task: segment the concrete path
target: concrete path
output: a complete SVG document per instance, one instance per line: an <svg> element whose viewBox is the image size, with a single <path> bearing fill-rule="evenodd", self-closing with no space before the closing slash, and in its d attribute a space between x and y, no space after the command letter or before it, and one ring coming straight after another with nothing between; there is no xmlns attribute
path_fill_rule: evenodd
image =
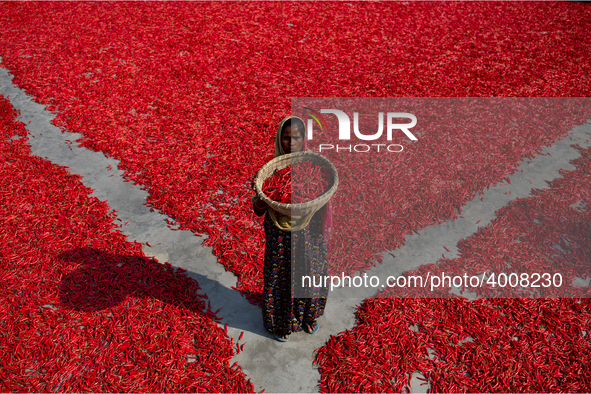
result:
<svg viewBox="0 0 591 394"><path fill-rule="evenodd" d="M0 93L9 99L21 113L20 120L27 124L33 154L47 159L56 164L69 167L72 174L81 174L83 184L95 190L92 195L107 202L116 212L122 223L130 222L120 229L131 240L141 242L146 255L155 257L161 263L167 262L187 270L187 274L196 280L210 299L212 310L220 309L221 325L228 324L229 333L236 341L243 330L244 350L230 362L237 361L254 384L257 391L264 389L270 393L301 393L318 392L319 373L312 365L315 349L322 347L330 336L354 327L354 307L375 294L376 288L346 288L337 290L328 301L324 317L320 319L321 330L314 336L303 332L292 335L288 343L278 343L263 328L260 308L252 305L230 286L236 286L236 278L219 264L209 248L201 245L203 239L188 231L172 231L165 222L165 216L151 211L145 204L148 193L121 178L122 171L116 170L118 161L68 142L80 138L81 134L63 133L50 123L53 115L31 100L27 95L12 84L12 78L5 69L0 68ZM578 151L569 146L576 142L585 147L590 146L591 122L572 130L569 137L544 150L549 156L541 155L530 162L521 163L518 172L512 177L510 185L492 187L484 196L484 200L479 196L462 208L462 214L465 218L426 228L420 234L407 237L406 244L395 252L396 259L384 252L383 263L367 274L380 276L382 284L389 275L397 276L408 270L415 269L421 265L436 262L443 254L449 258L457 257L457 242L471 235L494 218L494 212L516 198L527 197L532 188L546 188L546 181L559 177L559 169L571 170L575 168L568 162L579 156ZM420 386L421 381L413 379L411 392L426 392L428 386Z"/></svg>

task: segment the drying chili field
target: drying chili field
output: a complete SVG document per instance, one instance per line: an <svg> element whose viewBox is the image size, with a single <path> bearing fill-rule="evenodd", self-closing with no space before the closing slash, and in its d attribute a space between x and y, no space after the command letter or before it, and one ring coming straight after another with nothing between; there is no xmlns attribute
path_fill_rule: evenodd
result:
<svg viewBox="0 0 591 394"><path fill-rule="evenodd" d="M237 278L235 290L256 307L261 305L264 232L250 205L251 182L258 169L272 158L276 124L291 111L291 97L589 97L591 82L591 10L585 3L553 2L195 2L0 2L0 65L13 75L12 83L56 115L53 124L66 132L81 133L80 146L116 159L125 179L149 193L146 205L174 220L170 225L202 235L220 264ZM106 203L88 195L92 192L65 168L31 153L25 124L19 122L10 97L0 97L0 264L1 276L0 385L4 391L63 391L254 392L248 376L231 359L241 351L218 323L224 316L212 310L198 283L180 269L146 256L138 243L125 239ZM492 294L472 289L481 296L523 297L468 301L460 299L399 299L385 291L358 304L355 328L333 334L311 357L318 367L320 392L387 392L407 390L412 374L420 371L434 392L586 392L591 391L588 287L570 286L570 299L527 299L528 294ZM357 185L364 172L343 171L341 191L335 195L335 206L341 209L329 247L336 268L348 275L373 269L386 249L395 254L407 237L429 226L460 218L462 207L487 188L509 180L523 160L532 159L591 118L588 105L561 111L559 117L547 112L551 127L538 126L539 118L510 130L481 130L480 135L457 129L423 136L407 153L385 162L397 189L377 188L350 213L342 202L361 192ZM426 261L410 273L477 273L491 268L520 272L559 269L569 284L577 278L588 279L591 256L591 152L581 145L574 167L526 198L518 198L499 210L491 223L458 244L458 257ZM387 216L371 200L389 198Z"/></svg>
<svg viewBox="0 0 591 394"><path fill-rule="evenodd" d="M30 154L24 124L15 120L17 113L5 97L0 97L1 177L0 209L2 256L2 328L1 332L2 360L1 381L3 391L68 392L92 391L96 392L149 391L164 392L194 390L221 392L253 390L238 366L228 364L233 352L231 342L215 322L217 316L206 307L207 296L199 292L199 285L187 277L182 271L146 258L137 244L127 242L122 234L114 231L115 225L106 204L88 196L90 191L65 169ZM186 363L190 354L200 362Z"/></svg>

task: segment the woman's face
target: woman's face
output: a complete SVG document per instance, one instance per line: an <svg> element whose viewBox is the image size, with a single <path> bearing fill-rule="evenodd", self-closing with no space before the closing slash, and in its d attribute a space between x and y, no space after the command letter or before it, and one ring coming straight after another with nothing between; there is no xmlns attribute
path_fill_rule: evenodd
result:
<svg viewBox="0 0 591 394"><path fill-rule="evenodd" d="M282 141L281 139L283 149L286 154L297 152L301 152L303 145L303 140L301 132L296 128L291 126L287 126L283 131L282 136Z"/></svg>

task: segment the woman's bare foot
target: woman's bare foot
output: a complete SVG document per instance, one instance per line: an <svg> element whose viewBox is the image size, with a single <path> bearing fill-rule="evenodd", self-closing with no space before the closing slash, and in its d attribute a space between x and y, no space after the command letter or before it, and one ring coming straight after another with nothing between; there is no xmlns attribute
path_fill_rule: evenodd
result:
<svg viewBox="0 0 591 394"><path fill-rule="evenodd" d="M309 324L305 323L304 324L304 330L308 333L312 333L312 332L315 328L317 323L313 323L315 324L311 326Z"/></svg>
<svg viewBox="0 0 591 394"><path fill-rule="evenodd" d="M289 334L283 334L275 333L273 334L277 340L284 342L288 340L289 338Z"/></svg>

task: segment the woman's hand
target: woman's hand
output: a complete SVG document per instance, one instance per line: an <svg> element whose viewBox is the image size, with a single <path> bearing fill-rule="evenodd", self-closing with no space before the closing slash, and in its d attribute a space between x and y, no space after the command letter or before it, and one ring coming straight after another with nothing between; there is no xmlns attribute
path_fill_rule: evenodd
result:
<svg viewBox="0 0 591 394"><path fill-rule="evenodd" d="M253 208L256 214L260 216L261 215L265 213L267 209L267 204L263 201L262 200L257 198L254 202L253 204Z"/></svg>

